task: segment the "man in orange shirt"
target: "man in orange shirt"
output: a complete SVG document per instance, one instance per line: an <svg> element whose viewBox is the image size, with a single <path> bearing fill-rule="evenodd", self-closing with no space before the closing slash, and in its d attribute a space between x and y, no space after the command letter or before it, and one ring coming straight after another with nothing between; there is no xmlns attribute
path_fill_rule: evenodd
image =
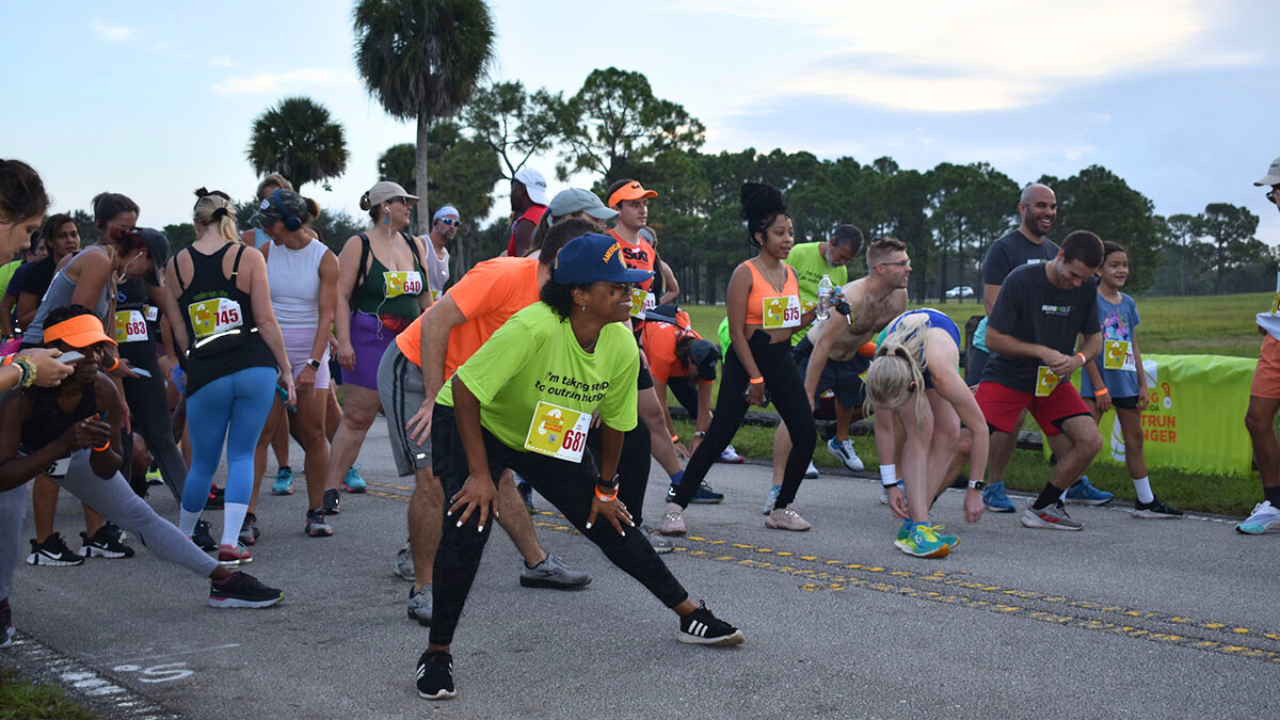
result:
<svg viewBox="0 0 1280 720"><path fill-rule="evenodd" d="M409 504L410 549L414 567L414 585L410 594L408 615L423 625L431 625L431 580L444 510L443 488L431 471L432 463L430 427L435 398L445 381L514 314L537 301L542 285L549 279L556 254L567 241L596 230L590 222L575 220L556 226L544 241L544 252L539 259L517 257L492 259L476 265L396 338L384 355L378 367L378 385L397 468L401 476L415 475L415 488ZM571 589L587 585L591 577L571 569L541 547L510 473L505 473L499 485L500 523L524 558L523 586Z"/></svg>

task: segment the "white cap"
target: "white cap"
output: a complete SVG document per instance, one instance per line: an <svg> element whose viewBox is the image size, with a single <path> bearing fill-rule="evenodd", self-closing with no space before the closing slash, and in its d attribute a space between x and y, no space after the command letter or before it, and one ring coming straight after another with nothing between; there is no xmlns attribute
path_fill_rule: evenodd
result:
<svg viewBox="0 0 1280 720"><path fill-rule="evenodd" d="M531 201L540 205L547 205L547 182L541 173L533 169L526 167L519 170L513 178L524 185Z"/></svg>
<svg viewBox="0 0 1280 720"><path fill-rule="evenodd" d="M1280 157L1278 157L1271 163L1266 176L1259 180L1254 182L1254 186L1268 186L1280 184Z"/></svg>

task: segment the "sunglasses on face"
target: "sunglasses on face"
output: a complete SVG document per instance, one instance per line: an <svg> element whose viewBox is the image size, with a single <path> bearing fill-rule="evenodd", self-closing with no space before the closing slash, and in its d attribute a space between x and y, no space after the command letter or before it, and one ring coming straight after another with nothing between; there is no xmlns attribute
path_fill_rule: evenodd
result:
<svg viewBox="0 0 1280 720"><path fill-rule="evenodd" d="M1265 194L1266 199L1273 204L1277 204L1276 195L1276 190L1272 189Z"/></svg>
<svg viewBox="0 0 1280 720"><path fill-rule="evenodd" d="M439 221L442 223L456 228L460 226L460 220L456 220L451 218L441 218Z"/></svg>

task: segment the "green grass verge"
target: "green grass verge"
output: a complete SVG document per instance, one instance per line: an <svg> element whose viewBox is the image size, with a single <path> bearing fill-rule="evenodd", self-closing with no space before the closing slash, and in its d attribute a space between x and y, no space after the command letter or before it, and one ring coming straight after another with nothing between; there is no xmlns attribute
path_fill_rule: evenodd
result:
<svg viewBox="0 0 1280 720"><path fill-rule="evenodd" d="M80 705L68 699L65 693L61 688L27 682L20 677L16 670L8 668L0 668L0 720L44 720L92 720L95 716Z"/></svg>
<svg viewBox="0 0 1280 720"><path fill-rule="evenodd" d="M1153 491L1165 502L1180 509L1237 516L1246 516L1261 499L1258 479L1196 474L1170 469L1156 469L1150 473ZM1009 489L1038 493L1048 478L1051 468L1038 451L1016 450L1006 472L1006 485ZM1088 471L1089 479L1096 487L1115 493L1114 503L1132 504L1137 497L1125 466L1096 463ZM747 425L740 427L733 440L734 447L742 456L756 459L772 459L773 428ZM874 472L879 463L873 437L867 436L853 436L855 449L869 471ZM840 463L824 447L820 437L813 460L818 467L840 467ZM694 427L686 421L675 421L677 432L686 439L692 436Z"/></svg>

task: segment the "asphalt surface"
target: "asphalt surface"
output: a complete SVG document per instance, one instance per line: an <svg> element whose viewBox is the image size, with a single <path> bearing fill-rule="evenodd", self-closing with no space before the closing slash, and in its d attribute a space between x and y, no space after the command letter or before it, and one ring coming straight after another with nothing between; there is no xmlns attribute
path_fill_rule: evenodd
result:
<svg viewBox="0 0 1280 720"><path fill-rule="evenodd" d="M452 648L459 698L444 702L421 701L414 690L414 665L428 634L404 613L409 584L392 575L392 558L403 542L409 483L395 478L381 423L367 440L360 462L372 493L346 496L331 539L304 535L305 488L288 497L262 496L257 514L263 533L247 571L286 592L286 603L268 610L215 610L206 606L207 583L140 550L133 560L90 560L78 568L19 567L12 599L19 639L0 662L65 684L104 716L135 717L694 717L1179 717L1276 716L1280 711L1273 689L1280 670L1276 537L1240 537L1224 519L1136 520L1120 507L1071 509L1087 527L1079 533L1024 529L1013 514L987 514L978 525L964 525L960 491L944 494L933 513L964 541L947 559L908 558L891 545L898 524L878 502L878 483L841 474L804 482L796 506L815 527L805 534L766 530L760 510L770 481L766 467L716 465L708 481L729 497L719 506L692 506L686 517L690 533L666 561L694 597L743 630L748 640L740 648L714 649L676 643L676 617L578 535L540 497L539 533L545 546L595 578L589 588L574 593L520 588L518 555L504 535L494 534ZM56 528L75 538L83 527L78 506L64 494ZM655 525L666 487L658 471L650 484L646 511ZM153 507L173 519L177 507L163 490L152 492ZM207 515L220 530L220 511Z"/></svg>

